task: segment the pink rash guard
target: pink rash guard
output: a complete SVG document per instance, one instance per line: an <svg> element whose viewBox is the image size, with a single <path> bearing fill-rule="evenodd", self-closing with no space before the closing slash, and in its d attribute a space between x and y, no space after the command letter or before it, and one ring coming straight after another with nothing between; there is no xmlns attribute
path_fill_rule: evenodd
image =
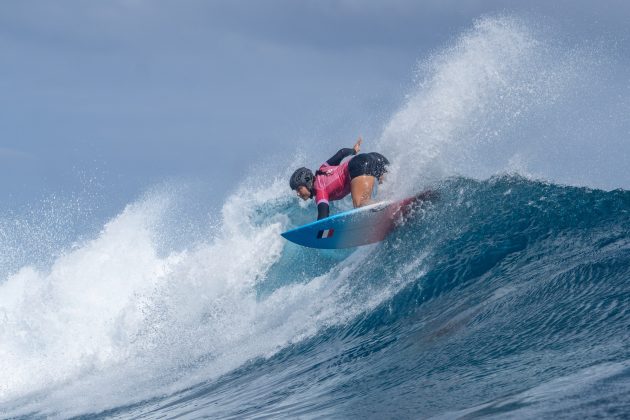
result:
<svg viewBox="0 0 630 420"><path fill-rule="evenodd" d="M351 180L348 168L349 160L336 166L330 165L326 162L321 165L318 172L325 172L325 174L317 175L314 182L313 187L315 191L315 197L316 205L323 203L329 204L329 200L335 201L343 198L350 193L350 182Z"/></svg>

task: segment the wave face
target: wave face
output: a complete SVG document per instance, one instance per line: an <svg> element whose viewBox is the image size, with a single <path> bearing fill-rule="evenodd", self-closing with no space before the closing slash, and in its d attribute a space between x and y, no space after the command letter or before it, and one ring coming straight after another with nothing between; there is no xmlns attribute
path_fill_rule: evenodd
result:
<svg viewBox="0 0 630 420"><path fill-rule="evenodd" d="M424 64L419 84L384 129L377 147L395 163L382 196L403 196L429 187L439 192L439 199L416 210L385 242L353 250L321 251L302 248L283 241L279 232L313 219L312 204L297 206L285 187L287 176L278 177L263 191L254 179L247 180L223 203L218 220L192 216L184 210L193 206L170 188L157 189L131 204L96 233L86 233L73 243L57 239L59 224L44 218L32 229L5 217L0 220L1 271L0 290L0 416L5 417L233 417L415 418L436 417L628 417L630 393L630 192L622 189L607 191L594 188L608 182L583 166L590 187L566 185L576 168L556 154L569 145L560 134L554 144L537 140L538 128L570 101L571 91L591 75L592 55L578 48L563 51L513 18L486 18ZM554 182L534 180L530 165ZM554 172L544 172L551 160ZM201 233L190 226L205 226ZM344 201L335 210L350 206Z"/></svg>

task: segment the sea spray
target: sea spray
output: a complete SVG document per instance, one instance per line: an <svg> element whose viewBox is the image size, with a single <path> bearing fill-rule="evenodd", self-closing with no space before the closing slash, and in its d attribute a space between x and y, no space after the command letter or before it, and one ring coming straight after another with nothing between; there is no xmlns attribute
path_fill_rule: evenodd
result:
<svg viewBox="0 0 630 420"><path fill-rule="evenodd" d="M418 185L426 185L448 176L461 175L483 179L496 174L513 172L561 182L584 181L583 171L589 170L591 185L611 184L590 162L582 162L580 167L573 160L578 149L584 154L594 146L586 146L575 120L590 120L593 110L577 97L589 97L607 101L606 111L617 116L621 111L614 97L602 97L601 80L612 71L604 66L611 64L603 49L598 51L589 45L572 44L549 37L549 33L538 29L524 20L509 16L480 18L469 31L465 32L448 46L420 62L416 84L401 107L385 126L375 148L388 155L393 163L389 183L382 189L396 196L406 196L417 192ZM614 162L623 151L616 147L602 152ZM607 130L603 121L595 124L602 130ZM567 115L566 108L573 109L575 116Z"/></svg>
<svg viewBox="0 0 630 420"><path fill-rule="evenodd" d="M57 251L49 263L26 264L0 281L0 412L3 416L32 415L64 417L100 413L106 416L206 415L216 417L278 416L339 417L429 416L472 408L476 414L518 414L523 404L537 404L537 413L550 413L563 391L544 387L571 378L595 377L580 393L598 396L600 406L623 412L613 396L627 394L627 343L629 198L626 192L571 187L514 176L485 177L509 169L530 170L541 154L526 153L533 120L560 103L577 84L576 63L588 75L591 63L573 50L562 55L549 40L521 20L508 17L483 18L447 48L424 61L417 86L384 129L376 147L395 162L382 193L404 196L430 186L439 190L441 199L420 213L381 244L339 253L305 250L284 242L278 233L315 216L312 203L298 205L283 179L267 174L268 183L246 181L222 204L220 214L212 220L207 238L185 244L164 236L178 236L177 194L153 192L129 206L109 222L98 235ZM591 415L596 409L568 403L573 413ZM619 384L613 393L601 383ZM533 402L529 395L550 394Z"/></svg>

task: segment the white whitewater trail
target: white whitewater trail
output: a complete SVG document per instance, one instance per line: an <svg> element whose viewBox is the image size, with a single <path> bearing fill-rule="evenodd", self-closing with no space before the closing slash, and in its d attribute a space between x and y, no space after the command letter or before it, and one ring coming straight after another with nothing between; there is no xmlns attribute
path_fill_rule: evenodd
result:
<svg viewBox="0 0 630 420"><path fill-rule="evenodd" d="M268 357L289 345L313 336L326 327L342 324L382 303L407 283L423 275L422 253L408 263L399 278L364 288L354 275L368 264L374 247L362 248L337 264L330 272L297 282L289 269L271 294L260 297L256 290L286 253L287 245L279 234L289 226L289 214L264 209L289 207L296 199L288 191L285 179L277 179L263 190L246 182L223 203L221 217L211 238L176 251L163 250L164 223L178 218L171 215L176 194L155 192L130 205L103 227L101 233L68 249L45 268L37 260L0 281L0 415L35 413L64 417L99 411L167 394L228 372L257 357ZM482 177L508 168L527 169L533 154L523 148L523 120L557 101L578 79L579 53L560 57L519 20L501 17L482 19L450 47L428 59L422 67L418 84L385 128L374 149L384 152L394 163L383 193L401 196L416 192L418 187L455 173Z"/></svg>
<svg viewBox="0 0 630 420"><path fill-rule="evenodd" d="M268 357L290 344L315 335L321 328L345 322L389 297L397 288L384 285L380 292L354 300L347 279L371 252L368 248L339 263L334 271L302 283L292 283L289 277L283 286L263 298L257 296L256 286L265 279L269 270L281 257L285 243L279 234L289 223L285 214L269 215L261 225L254 222L258 208L273 201L288 202L285 183L282 179L263 192L244 187L229 198L222 208L222 222L213 239L187 250L160 255L159 246L162 220L168 218L171 196L155 193L128 207L104 227L99 236L67 251L46 270L26 266L0 284L0 403L11 410L5 414L37 412L63 416L98 411L172 392L221 375L256 357Z"/></svg>

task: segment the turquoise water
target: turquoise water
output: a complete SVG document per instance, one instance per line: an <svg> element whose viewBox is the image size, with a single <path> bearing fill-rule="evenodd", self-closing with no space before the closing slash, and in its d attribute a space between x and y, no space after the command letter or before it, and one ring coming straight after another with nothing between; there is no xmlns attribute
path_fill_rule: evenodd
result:
<svg viewBox="0 0 630 420"><path fill-rule="evenodd" d="M419 212L385 242L371 249L362 266L349 274L346 285L349 300L390 287L397 290L391 296L347 322L323 328L312 337L286 347L269 358L256 358L226 375L154 401L110 411L106 415L204 415L221 418L258 416L356 418L495 417L625 417L629 414L630 384L630 287L630 193L621 190L609 192L529 181L518 177L503 177L481 182L461 178L448 180L440 186L441 200ZM279 284L275 277L290 278L288 264L259 286L262 294ZM310 251L315 262L323 264L332 259L327 254ZM297 250L289 243L279 266ZM409 270L406 266L422 256L417 268Z"/></svg>
<svg viewBox="0 0 630 420"><path fill-rule="evenodd" d="M102 389L107 402L118 398L116 383L129 392L144 385L153 395L139 401L93 412L88 407L81 415L115 417L206 416L216 418L264 417L395 418L456 417L627 417L630 392L630 286L630 193L620 190L608 192L536 182L519 177L507 176L481 181L455 177L439 184L440 200L421 208L383 243L353 252L305 250L289 242L263 278L247 292L250 303L233 301L234 311L253 313L240 324L237 314L224 306L230 292L214 296L199 313L186 307L190 322L174 319L155 306L165 322L176 324L183 329L163 335L139 333L125 346L144 340L129 371L75 379L91 392ZM63 383L6 404L14 414L66 416L73 413L76 388ZM136 362L159 361L169 345L186 348L191 343L207 346L197 354L179 358L167 352L169 361L142 379L135 375L147 371ZM227 346L194 334L231 334ZM281 210L300 217L301 212L280 202L261 211ZM168 385L192 377L194 382L171 392ZM299 263L317 267L314 274L307 266L302 278L295 268ZM214 364L228 365L236 358L235 368L220 373ZM235 328L249 329L240 339ZM148 338L161 341L151 350ZM33 410L40 397L48 403ZM239 354L251 345L253 353Z"/></svg>
<svg viewBox="0 0 630 420"><path fill-rule="evenodd" d="M429 188L439 192L439 199L417 209L406 222L381 243L348 250L312 250L284 241L280 233L313 220L316 211L312 203L299 203L286 186L293 168L310 164L298 153L288 162L256 168L224 201L208 204L178 183L155 187L103 223L94 222L97 203L58 199L58 205L0 214L0 418L201 418L624 418L630 417L630 199L627 164L627 106L613 76L627 81L627 69L615 67L609 51L566 42L524 20L502 16L482 18L450 44L420 64L417 82L377 139L365 140L364 148L385 153L393 164L378 197L397 200ZM350 208L349 201L333 204L333 213Z"/></svg>

